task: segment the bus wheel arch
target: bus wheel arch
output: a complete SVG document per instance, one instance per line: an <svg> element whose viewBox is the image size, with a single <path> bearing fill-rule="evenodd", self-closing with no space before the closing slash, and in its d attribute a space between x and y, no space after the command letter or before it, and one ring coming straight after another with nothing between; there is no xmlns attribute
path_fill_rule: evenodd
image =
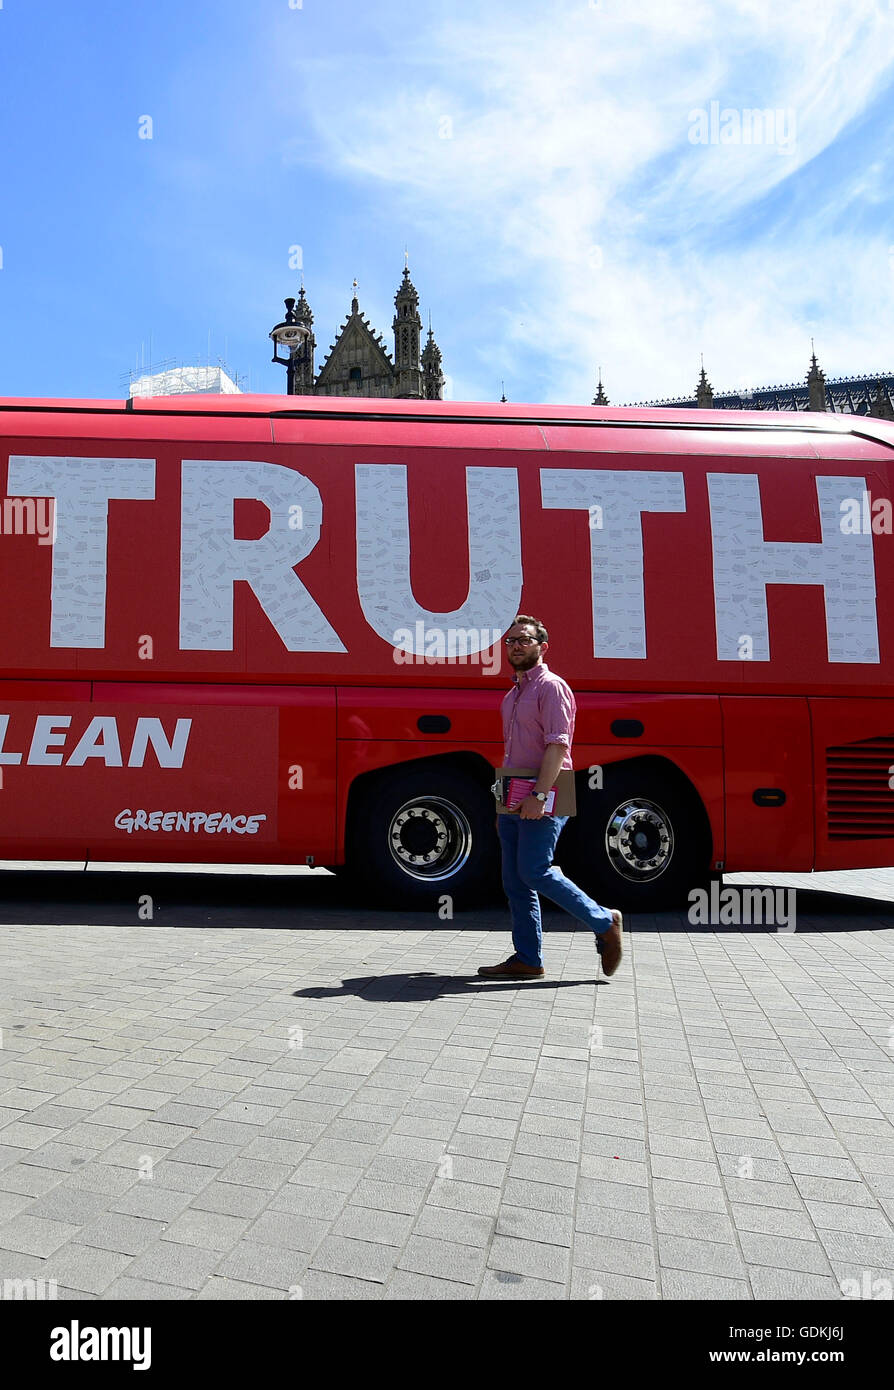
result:
<svg viewBox="0 0 894 1390"><path fill-rule="evenodd" d="M410 908L474 906L493 897L499 885L499 849L494 825L495 807L490 787L494 779L493 767L482 756L467 751L414 759L357 775L350 786L345 819L345 875L355 897L380 906Z"/></svg>
<svg viewBox="0 0 894 1390"><path fill-rule="evenodd" d="M683 771L668 758L647 755L604 764L601 787L593 787L589 770L576 773L577 816L569 820L557 847L556 859L582 887L608 906L653 911L683 905L693 887L703 886L710 875L713 839L709 817L700 793Z"/></svg>

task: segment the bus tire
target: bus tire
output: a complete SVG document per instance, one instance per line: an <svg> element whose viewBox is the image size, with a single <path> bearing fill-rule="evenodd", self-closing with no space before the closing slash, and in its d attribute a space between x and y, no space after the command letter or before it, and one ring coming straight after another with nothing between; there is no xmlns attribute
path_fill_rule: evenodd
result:
<svg viewBox="0 0 894 1390"><path fill-rule="evenodd" d="M645 762L641 765L625 763L605 766L603 788L591 791L585 773L577 779L578 815L568 821L557 846L556 860L583 889L603 905L631 911L663 911L686 906L691 889L705 886L710 878L711 844L710 824L700 798L682 775L676 777Z"/></svg>
<svg viewBox="0 0 894 1390"><path fill-rule="evenodd" d="M352 793L346 841L346 867L353 898L360 903L398 909L436 908L447 921L453 910L473 906L492 899L499 887L499 848L495 825L495 802L485 782L451 766L424 763L368 779Z"/></svg>

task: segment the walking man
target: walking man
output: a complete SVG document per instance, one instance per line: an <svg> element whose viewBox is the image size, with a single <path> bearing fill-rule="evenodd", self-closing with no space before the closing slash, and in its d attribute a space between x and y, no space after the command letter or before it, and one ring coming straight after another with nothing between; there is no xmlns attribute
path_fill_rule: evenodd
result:
<svg viewBox="0 0 894 1390"><path fill-rule="evenodd" d="M532 794L526 797L517 813L498 815L498 831L501 843L503 885L509 901L514 954L501 964L478 968L481 976L543 976L541 916L538 893L556 903L592 930L605 975L613 975L622 959L622 912L600 906L552 864L555 847L568 817L545 814L544 804L561 768L572 769L571 751L576 710L574 695L564 680L550 671L543 658L548 649L548 632L537 619L519 614L505 637L508 659L516 674L514 685L502 702L504 767L540 768Z"/></svg>

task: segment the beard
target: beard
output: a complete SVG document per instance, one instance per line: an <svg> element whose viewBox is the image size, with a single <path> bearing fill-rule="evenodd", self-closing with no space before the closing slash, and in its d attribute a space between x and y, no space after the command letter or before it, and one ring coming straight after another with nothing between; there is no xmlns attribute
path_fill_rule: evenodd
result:
<svg viewBox="0 0 894 1390"><path fill-rule="evenodd" d="M509 659L512 666L516 671L525 671L530 669L538 663L540 659L539 651L536 655L531 651L520 653L516 651L510 655Z"/></svg>

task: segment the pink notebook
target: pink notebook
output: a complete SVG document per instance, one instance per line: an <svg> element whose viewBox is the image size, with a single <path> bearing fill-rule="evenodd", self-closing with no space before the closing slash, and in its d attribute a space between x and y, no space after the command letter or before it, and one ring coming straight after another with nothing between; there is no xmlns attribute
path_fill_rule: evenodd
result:
<svg viewBox="0 0 894 1390"><path fill-rule="evenodd" d="M536 785L536 778L510 778L508 786L506 804L508 811L514 811L524 799L532 793ZM556 787L552 787L543 806L546 814L551 814L555 805Z"/></svg>

